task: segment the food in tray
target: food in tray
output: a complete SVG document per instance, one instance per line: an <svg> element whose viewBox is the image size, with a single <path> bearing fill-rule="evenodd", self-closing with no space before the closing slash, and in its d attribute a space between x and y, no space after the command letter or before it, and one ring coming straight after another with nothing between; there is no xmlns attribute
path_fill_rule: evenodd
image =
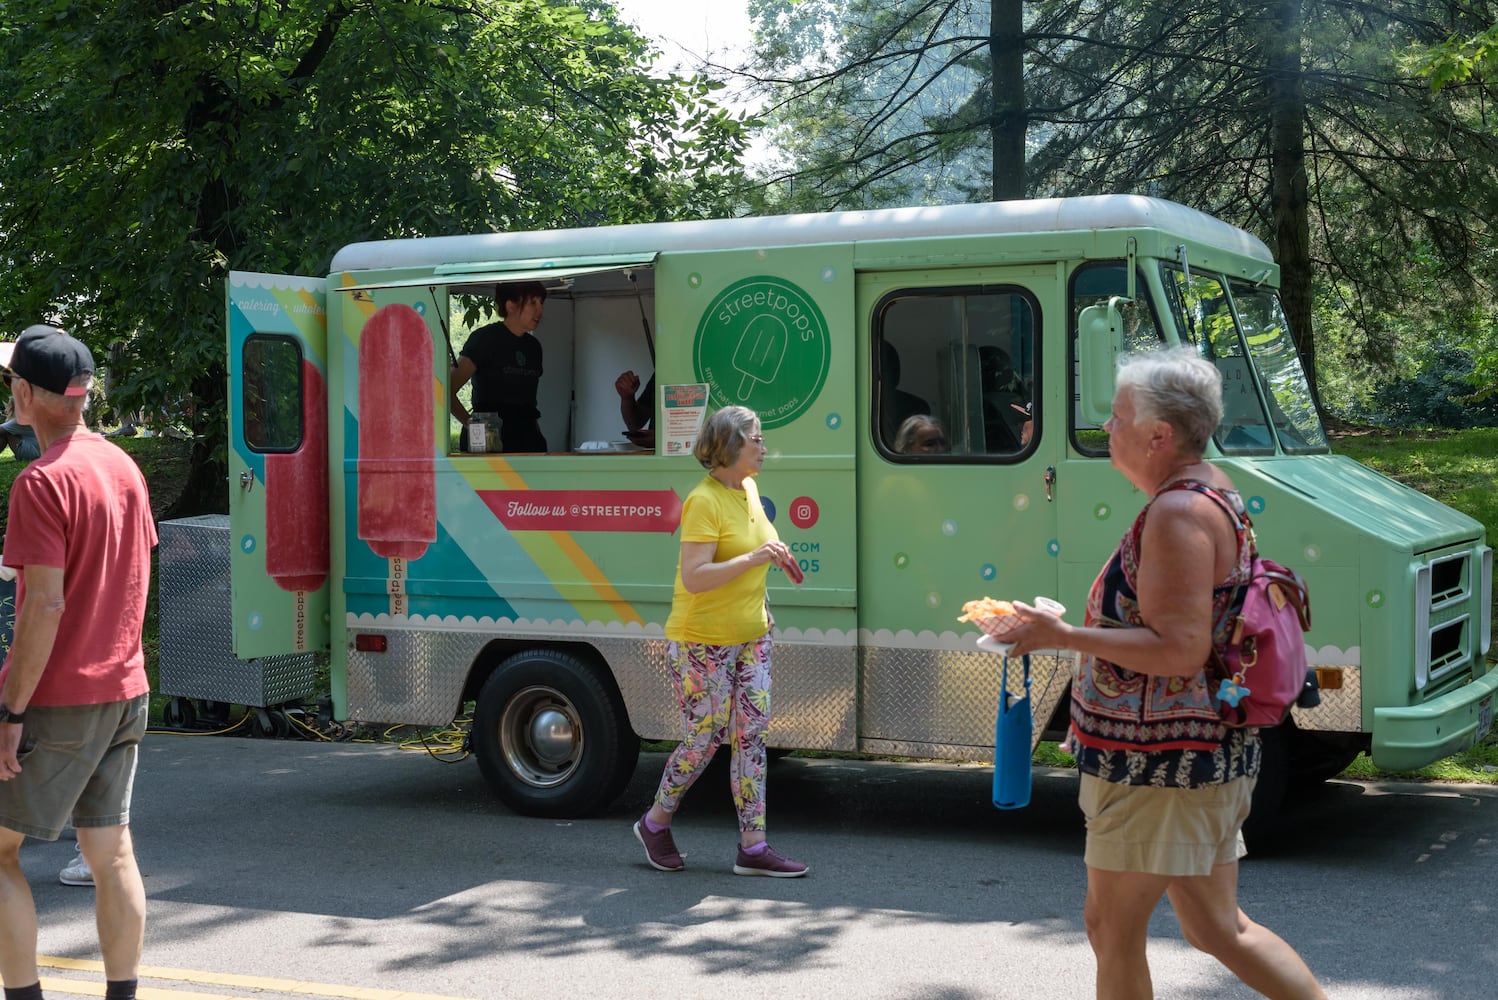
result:
<svg viewBox="0 0 1498 1000"><path fill-rule="evenodd" d="M986 597L968 601L963 605L963 614L956 619L961 622L971 622L976 624L987 634L996 639L1001 639L1023 624L1023 620L1016 614L1011 602Z"/></svg>
<svg viewBox="0 0 1498 1000"><path fill-rule="evenodd" d="M1012 604L1007 601L997 600L986 596L980 599L970 600L963 605L963 614L956 619L962 622L975 622L983 618L1015 614Z"/></svg>

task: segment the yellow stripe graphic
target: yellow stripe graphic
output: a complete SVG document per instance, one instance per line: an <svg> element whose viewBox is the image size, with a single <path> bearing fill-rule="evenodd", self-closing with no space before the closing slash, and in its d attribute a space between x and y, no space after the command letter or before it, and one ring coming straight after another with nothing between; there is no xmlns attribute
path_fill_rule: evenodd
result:
<svg viewBox="0 0 1498 1000"><path fill-rule="evenodd" d="M622 598L601 569L584 551L570 532L548 531L544 532L516 532L513 536L544 572L561 560L568 562L587 582L586 588L554 584L561 595L574 604L590 601L606 603L622 623L643 624L644 620L629 602ZM488 456L486 461L492 471L498 475L505 488L519 490L531 489L502 456ZM471 485L477 487L473 475L464 475Z"/></svg>

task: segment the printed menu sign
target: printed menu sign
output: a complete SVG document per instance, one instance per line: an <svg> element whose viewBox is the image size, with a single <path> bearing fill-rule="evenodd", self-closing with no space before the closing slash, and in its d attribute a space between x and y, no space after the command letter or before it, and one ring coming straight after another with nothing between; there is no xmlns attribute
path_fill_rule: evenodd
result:
<svg viewBox="0 0 1498 1000"><path fill-rule="evenodd" d="M660 387L662 422L664 433L664 455L690 455L696 438L700 432L706 416L709 386L704 383L666 384Z"/></svg>

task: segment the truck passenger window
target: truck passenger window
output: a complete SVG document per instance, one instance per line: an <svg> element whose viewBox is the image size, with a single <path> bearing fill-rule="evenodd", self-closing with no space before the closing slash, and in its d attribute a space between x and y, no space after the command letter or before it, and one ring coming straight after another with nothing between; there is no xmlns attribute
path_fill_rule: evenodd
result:
<svg viewBox="0 0 1498 1000"><path fill-rule="evenodd" d="M270 335L253 335L245 339L242 356L243 423L245 443L252 451L274 453L295 451L302 442L303 384L300 345L290 337Z"/></svg>
<svg viewBox="0 0 1498 1000"><path fill-rule="evenodd" d="M916 289L893 292L880 303L873 328L873 399L875 438L880 450L900 460L945 460L980 457L1012 458L1027 452L1035 427L1034 396L1038 307L1025 289L1024 288Z"/></svg>

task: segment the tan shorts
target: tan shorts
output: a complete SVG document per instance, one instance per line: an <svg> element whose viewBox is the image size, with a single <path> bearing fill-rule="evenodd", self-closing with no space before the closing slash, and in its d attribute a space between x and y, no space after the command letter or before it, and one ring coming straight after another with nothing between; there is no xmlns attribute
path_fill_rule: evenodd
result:
<svg viewBox="0 0 1498 1000"><path fill-rule="evenodd" d="M1087 820L1085 859L1087 866L1104 870L1140 872L1171 876L1200 876L1209 874L1215 865L1235 862L1246 854L1241 830L1250 810L1255 778L1240 778L1225 784L1188 789L1118 784L1083 773L1078 801Z"/></svg>
<svg viewBox="0 0 1498 1000"><path fill-rule="evenodd" d="M77 828L128 826L139 745L148 721L148 694L126 701L80 706L29 706L22 734L22 748L34 742L33 749L20 758L21 774L0 784L0 826L49 842L57 839L70 814Z"/></svg>

